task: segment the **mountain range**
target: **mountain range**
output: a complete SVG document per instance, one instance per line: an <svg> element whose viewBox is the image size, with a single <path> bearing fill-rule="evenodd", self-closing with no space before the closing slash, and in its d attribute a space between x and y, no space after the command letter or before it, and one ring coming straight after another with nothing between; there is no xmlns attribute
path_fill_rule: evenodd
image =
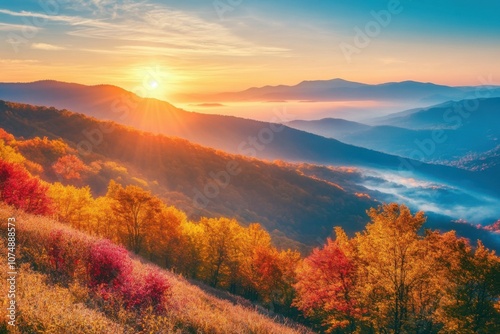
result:
<svg viewBox="0 0 500 334"><path fill-rule="evenodd" d="M455 162L472 155L482 154L496 148L500 143L500 128L497 120L500 109L500 98L484 98L456 101L452 101L431 107L414 109L375 119L374 123L380 125L369 125L338 119L330 118L312 121L303 121L299 120L284 123L288 126L329 138L334 138L346 143L404 157L430 162L443 163L455 165Z"/></svg>
<svg viewBox="0 0 500 334"><path fill-rule="evenodd" d="M247 101L299 100L326 101L367 101L374 100L395 101L402 100L427 104L443 102L454 99L462 99L473 96L477 90L477 87L465 86L454 87L442 85L412 81L392 82L377 84L367 84L348 81L338 78L330 80L303 81L295 86L281 85L275 86L253 87L243 91L212 94L202 94L182 96L186 99L208 102ZM487 87L493 96L500 96L500 87Z"/></svg>
<svg viewBox="0 0 500 334"><path fill-rule="evenodd" d="M135 184L147 188L163 198L166 202L184 210L194 219L204 216L215 217L221 216L234 217L245 223L260 222L270 231L304 243L314 244L317 238L324 238L330 234L333 225L343 225L350 233L358 230L364 226L364 211L377 203L370 196L358 197L355 192L370 192L349 179L351 174L338 172L338 178L351 185L347 190L337 184L304 175L292 166L267 162L238 155L231 155L220 151L194 144L182 139L147 133L110 122L105 122L79 114L50 108L11 103L0 101L0 127L19 138L27 139L46 136L50 140L61 139L72 148L87 166L99 164L98 172L89 174L83 181L92 188L95 195L105 195L107 185L111 179L128 184ZM77 153L82 143L91 143L82 130L95 133L102 128L102 140L93 142L90 149ZM50 156L33 160L42 164L45 170L50 170L55 160ZM44 153L41 149L34 157ZM54 182L59 179L48 180Z"/></svg>
<svg viewBox="0 0 500 334"><path fill-rule="evenodd" d="M276 116L274 124L229 116L211 115L185 111L163 101L147 98L141 98L132 93L117 87L107 85L89 86L51 81L40 81L32 83L20 83L0 84L0 97L9 101L67 109L103 120L110 120L145 131L183 138L195 143L221 150L230 153L271 160L280 159L288 161L354 166L396 171L462 186L476 188L489 192L496 192L500 181L491 182L480 174L446 166L428 164L343 143L337 140L294 129L280 124L287 121L286 111Z"/></svg>

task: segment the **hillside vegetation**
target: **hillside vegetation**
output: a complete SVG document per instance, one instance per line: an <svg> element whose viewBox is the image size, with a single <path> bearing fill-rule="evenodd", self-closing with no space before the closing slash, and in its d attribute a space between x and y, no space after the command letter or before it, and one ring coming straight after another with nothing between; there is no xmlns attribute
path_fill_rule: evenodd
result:
<svg viewBox="0 0 500 334"><path fill-rule="evenodd" d="M151 265L144 264L130 256L120 247L77 231L51 219L24 213L2 204L0 208L2 243L6 245L7 227L7 218L15 216L17 245L16 259L19 266L17 299L18 303L17 333L83 333L281 333L307 333L304 328L282 325L250 308L215 298L180 277ZM103 277L88 270L91 266L102 269L111 276L113 268L118 269L116 277ZM0 292L5 306L8 285L2 283ZM151 285L132 291L127 290L127 284L136 287L145 283ZM1 256L6 259L6 247L1 247ZM2 317L1 327L7 328L6 317ZM2 269L1 276L3 282L6 278L6 271ZM151 291L159 293L154 299ZM91 279L97 279L100 284L93 283ZM140 299L133 305L132 299ZM98 257L107 254L106 258Z"/></svg>

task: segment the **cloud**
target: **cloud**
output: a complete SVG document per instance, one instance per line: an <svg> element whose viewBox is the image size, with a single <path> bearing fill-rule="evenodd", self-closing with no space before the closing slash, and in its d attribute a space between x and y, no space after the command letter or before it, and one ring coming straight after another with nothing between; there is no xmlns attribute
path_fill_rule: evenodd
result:
<svg viewBox="0 0 500 334"><path fill-rule="evenodd" d="M38 28L33 26L23 25L14 24L2 23L0 21L0 31L22 31L28 29L30 29L28 31L37 31L40 29Z"/></svg>
<svg viewBox="0 0 500 334"><path fill-rule="evenodd" d="M0 59L0 63L3 64L31 64L40 62L38 60L28 59Z"/></svg>
<svg viewBox="0 0 500 334"><path fill-rule="evenodd" d="M22 11L18 12L4 9L0 9L0 13L16 17L29 17L42 19L47 21L51 21L64 22L71 24L77 24L86 21L85 19L79 17L60 15L51 15L26 11ZM44 21L37 21L37 25L43 25ZM33 24L31 27L36 28Z"/></svg>
<svg viewBox="0 0 500 334"><path fill-rule="evenodd" d="M287 49L256 45L234 35L226 28L216 23L211 23L192 15L180 11L168 9L157 5L145 5L140 8L130 7L127 16L121 15L112 23L92 22L79 24L83 27L68 32L69 35L88 38L103 39L116 41L137 42L137 45L120 46L121 49L130 53L143 54L171 55L179 52L187 54L247 56L256 55L283 54Z"/></svg>
<svg viewBox="0 0 500 334"><path fill-rule="evenodd" d="M475 193L466 189L461 189L447 185L419 179L402 177L394 174L371 170L363 170L363 174L365 178L360 184L369 189L390 196L390 201L395 201L407 204L411 207L427 212L431 212L458 219L464 219L476 222L480 222L500 216L500 202L498 199Z"/></svg>
<svg viewBox="0 0 500 334"><path fill-rule="evenodd" d="M32 49L45 50L51 51L67 49L64 47L58 46L50 44L42 43L33 43L31 46Z"/></svg>
<svg viewBox="0 0 500 334"><path fill-rule="evenodd" d="M120 46L120 52L126 51L133 55L153 54L160 55L196 55L205 56L209 55L246 56L269 55L284 55L290 50L275 47L259 45L236 35L221 24L207 21L193 14L169 8L163 5L142 3L138 4L130 1L124 1L117 3L102 1L85 1L80 0L78 4L101 8L98 14L93 14L91 18L79 16L57 15L50 15L25 11L18 12L0 9L0 13L15 16L36 18L50 22L60 22L68 24L65 33L71 36L95 39L109 40L112 44L107 46L107 51L121 43L126 43L126 46Z"/></svg>

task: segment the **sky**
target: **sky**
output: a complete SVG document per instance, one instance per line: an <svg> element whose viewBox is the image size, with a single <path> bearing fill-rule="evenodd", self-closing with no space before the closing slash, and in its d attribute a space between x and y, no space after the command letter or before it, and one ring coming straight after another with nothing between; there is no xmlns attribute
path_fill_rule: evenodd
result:
<svg viewBox="0 0 500 334"><path fill-rule="evenodd" d="M399 0L332 0L326 1L270 0L179 0L175 1L87 0L40 0L10 1L0 0L0 82L25 82L48 79L89 84L112 84L140 93L143 86L148 86L154 97L175 101L190 94L235 91L257 86L285 84L293 85L302 81L338 78L367 83L376 83L411 80L452 85L500 84L500 19L500 2L496 0Z"/></svg>

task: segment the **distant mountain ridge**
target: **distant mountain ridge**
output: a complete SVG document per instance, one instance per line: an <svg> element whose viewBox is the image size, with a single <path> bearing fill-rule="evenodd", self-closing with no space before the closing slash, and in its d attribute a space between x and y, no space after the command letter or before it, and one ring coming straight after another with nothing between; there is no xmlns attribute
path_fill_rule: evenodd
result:
<svg viewBox="0 0 500 334"><path fill-rule="evenodd" d="M475 93L477 87L461 86L456 87L413 81L391 82L379 84L367 84L349 81L337 78L330 80L304 81L294 86L285 85L256 87L238 92L229 92L214 94L192 94L183 98L207 102L261 101L278 100L304 100L327 101L358 101L381 100L387 101L396 100L405 100L414 102L437 103L455 99L463 99ZM493 95L500 96L500 87L488 87Z"/></svg>
<svg viewBox="0 0 500 334"><path fill-rule="evenodd" d="M483 130L490 127L496 127L498 130L498 116L500 113L500 97L497 97L490 93L490 97L484 98L474 98L455 101L450 101L425 108L419 108L392 114L372 120L374 124L380 124L397 126L412 129L449 129L467 127L472 126L479 127Z"/></svg>
<svg viewBox="0 0 500 334"><path fill-rule="evenodd" d="M383 152L430 162L451 163L471 155L477 155L492 150L500 144L500 97L455 101L451 101L430 107L412 109L376 119L371 126L359 123L332 118L310 121L294 121L286 123L288 126L329 138L333 138L349 144L363 147ZM467 164L455 164L453 165L467 166Z"/></svg>

